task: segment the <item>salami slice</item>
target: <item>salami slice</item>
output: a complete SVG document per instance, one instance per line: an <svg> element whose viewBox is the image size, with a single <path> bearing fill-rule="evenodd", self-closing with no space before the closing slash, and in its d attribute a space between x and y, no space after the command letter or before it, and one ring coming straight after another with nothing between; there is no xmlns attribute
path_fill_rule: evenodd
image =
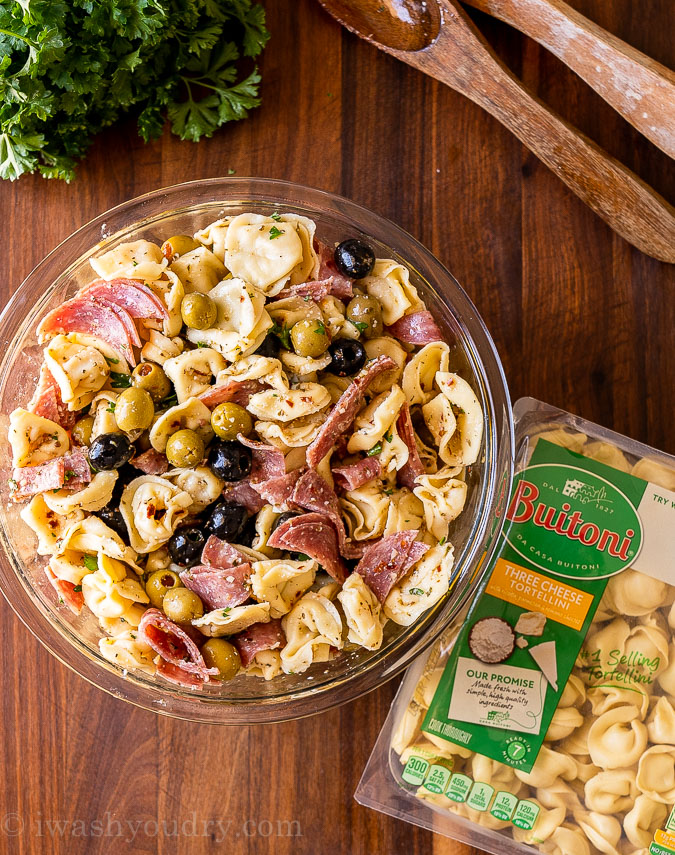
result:
<svg viewBox="0 0 675 855"><path fill-rule="evenodd" d="M148 475L160 475L165 473L170 469L166 455L153 449L149 449L131 460L130 462L132 466Z"/></svg>
<svg viewBox="0 0 675 855"><path fill-rule="evenodd" d="M282 299L294 296L306 297L316 302L320 302L324 298L332 293L332 289L334 277L330 276L326 279L306 282L288 286L274 299Z"/></svg>
<svg viewBox="0 0 675 855"><path fill-rule="evenodd" d="M264 502L269 503L277 507L284 507L288 505L298 480L306 470L302 469L298 469L277 477L258 482L252 485Z"/></svg>
<svg viewBox="0 0 675 855"><path fill-rule="evenodd" d="M166 662L187 673L199 678L204 682L208 682L210 677L218 674L218 668L207 668L203 658L196 644L182 628L170 620L159 610L154 607L146 610L139 624L139 633L143 640Z"/></svg>
<svg viewBox="0 0 675 855"><path fill-rule="evenodd" d="M333 249L319 241L315 241L320 263L318 275L319 280L331 279L331 294L341 300L349 300L353 295L353 281L339 272L335 264Z"/></svg>
<svg viewBox="0 0 675 855"><path fill-rule="evenodd" d="M359 573L380 602L384 602L391 589L424 554L428 548L425 544L416 542L418 531L413 530L394 533L386 537L368 549L355 569Z"/></svg>
<svg viewBox="0 0 675 855"><path fill-rule="evenodd" d="M307 462L312 468L316 468L338 439L352 424L361 406L366 391L370 383L383 372L396 367L396 363L388 356L381 355L364 366L338 400L314 440L307 448Z"/></svg>
<svg viewBox="0 0 675 855"><path fill-rule="evenodd" d="M81 289L79 293L115 305L124 310L133 318L145 319L147 318L168 319L169 315L168 311L162 300L146 285L140 280L118 278L110 280L98 279Z"/></svg>
<svg viewBox="0 0 675 855"><path fill-rule="evenodd" d="M425 310L404 316L386 329L388 333L400 341L409 344L423 345L437 341L443 341L443 335L429 311Z"/></svg>
<svg viewBox="0 0 675 855"><path fill-rule="evenodd" d="M60 389L47 366L44 362L41 366L38 382L32 398L27 407L29 411L55 422L68 431L73 427L77 419L77 413L68 410L67 405L62 401Z"/></svg>
<svg viewBox="0 0 675 855"><path fill-rule="evenodd" d="M241 444L252 450L252 466L250 478L251 483L261 482L284 475L286 471L284 454L277 448L259 441L249 439L240 433L237 438Z"/></svg>
<svg viewBox="0 0 675 855"><path fill-rule="evenodd" d="M406 401L401 409L396 424L398 433L408 449L409 455L407 461L397 473L397 478L400 484L411 490L415 487L416 477L424 473L424 467L420 458L410 414L409 405Z"/></svg>
<svg viewBox="0 0 675 855"><path fill-rule="evenodd" d="M208 539L202 552L202 562L213 567L226 570L248 562L249 558L234 546L226 541L220 539L212 534Z"/></svg>
<svg viewBox="0 0 675 855"><path fill-rule="evenodd" d="M272 619L266 623L257 623L250 626L245 630L230 639L239 652L242 666L247 667L259 652L277 649L285 645L286 641L280 619Z"/></svg>
<svg viewBox="0 0 675 855"><path fill-rule="evenodd" d="M199 397L204 404L211 409L223 402L232 402L244 407L248 406L249 401L252 396L265 389L267 385L258 380L248 380L242 381L230 380L224 384L216 385L201 394Z"/></svg>
<svg viewBox="0 0 675 855"><path fill-rule="evenodd" d="M289 520L278 527L272 534L268 541L269 546L288 551L297 551L305 554L316 560L336 581L343 583L349 573L340 555L338 537L335 527L327 517L318 513L307 513Z"/></svg>
<svg viewBox="0 0 675 855"><path fill-rule="evenodd" d="M380 461L377 457L366 457L356 463L340 467L333 467L331 471L338 486L345 490L353 490L380 476L382 469Z"/></svg>
<svg viewBox="0 0 675 855"><path fill-rule="evenodd" d="M45 572L50 582L56 591L60 602L64 602L74 614L79 615L84 605L84 598L80 587L68 581L60 579L55 575L49 566L45 566ZM80 588L80 591L76 590L76 586Z"/></svg>
<svg viewBox="0 0 675 855"><path fill-rule="evenodd" d="M13 488L12 497L14 501L19 501L49 490L56 490L61 488L65 481L65 459L61 457L35 466L30 466L13 469Z"/></svg>
<svg viewBox="0 0 675 855"><path fill-rule="evenodd" d="M179 574L185 587L197 593L209 610L232 607L243 604L250 596L250 591L247 584L251 573L251 565L247 562L226 569L222 569L207 565L200 565L184 571Z"/></svg>
<svg viewBox="0 0 675 855"><path fill-rule="evenodd" d="M261 496L258 490L258 484L252 485L249 478L227 486L223 494L224 500L232 503L241 505L247 509L250 513L257 513L264 506L265 501Z"/></svg>

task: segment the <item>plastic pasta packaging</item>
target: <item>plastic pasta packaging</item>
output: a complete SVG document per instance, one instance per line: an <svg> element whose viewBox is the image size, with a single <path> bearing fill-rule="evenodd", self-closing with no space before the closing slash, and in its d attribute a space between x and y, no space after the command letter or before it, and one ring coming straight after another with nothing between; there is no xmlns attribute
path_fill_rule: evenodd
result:
<svg viewBox="0 0 675 855"><path fill-rule="evenodd" d="M675 458L532 399L519 400L514 409L516 428L516 472L510 500L504 503L505 520L500 549L483 572L477 595L430 651L407 672L356 792L358 802L499 855L540 852L554 855L675 855Z"/></svg>

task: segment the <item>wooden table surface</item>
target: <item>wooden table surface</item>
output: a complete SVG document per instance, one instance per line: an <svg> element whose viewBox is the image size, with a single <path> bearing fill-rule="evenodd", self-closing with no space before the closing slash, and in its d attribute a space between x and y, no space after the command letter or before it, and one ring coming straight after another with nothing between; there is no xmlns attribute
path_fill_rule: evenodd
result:
<svg viewBox="0 0 675 855"><path fill-rule="evenodd" d="M89 218L133 196L171 183L229 173L289 179L344 194L401 224L440 257L472 297L496 340L514 399L528 393L675 454L673 331L675 327L675 271L634 251L611 232L501 126L468 101L341 31L312 0L267 0L272 39L263 59L263 108L197 146L168 137L145 147L129 123L109 130L96 143L72 186L31 177L0 185L3 257L2 297L6 297L49 250ZM353 794L396 688L395 681L341 709L295 723L228 729L169 720L108 697L59 664L15 617L4 601L0 602L2 697L3 784L0 788L0 853L71 855L122 853L350 855L403 852L466 855L477 851L356 805ZM544 99L674 202L674 163L646 142L558 61L508 27L476 14L474 18L502 57ZM672 0L572 0L576 9L665 64L675 63Z"/></svg>

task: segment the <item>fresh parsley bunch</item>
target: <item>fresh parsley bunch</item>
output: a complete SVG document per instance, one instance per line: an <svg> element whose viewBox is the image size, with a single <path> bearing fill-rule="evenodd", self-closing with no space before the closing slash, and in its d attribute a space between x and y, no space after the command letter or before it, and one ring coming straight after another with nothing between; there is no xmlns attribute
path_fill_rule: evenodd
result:
<svg viewBox="0 0 675 855"><path fill-rule="evenodd" d="M195 141L209 136L225 122L246 117L248 110L259 105L258 88L260 77L256 69L242 79L236 64L240 56L256 57L268 39L263 8L252 0L0 0L0 177L13 180L26 172L40 172L44 177L72 180L76 162L86 153L93 136L127 112L137 115L139 134L147 141L160 135L167 116L173 132L182 138Z"/></svg>

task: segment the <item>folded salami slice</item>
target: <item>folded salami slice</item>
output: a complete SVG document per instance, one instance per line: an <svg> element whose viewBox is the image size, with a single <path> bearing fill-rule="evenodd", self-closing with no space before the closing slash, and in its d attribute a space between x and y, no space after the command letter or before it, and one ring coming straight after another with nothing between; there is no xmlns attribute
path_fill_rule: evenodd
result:
<svg viewBox="0 0 675 855"><path fill-rule="evenodd" d="M79 294L99 299L105 302L114 304L123 309L132 317L142 319L149 318L168 319L169 315L167 308L159 297L143 282L139 280L120 278L109 280L98 279L81 289Z"/></svg>
<svg viewBox="0 0 675 855"><path fill-rule="evenodd" d="M383 372L396 367L396 363L389 357L381 355L364 366L337 401L317 435L307 449L307 462L312 468L316 468L340 437L352 424L361 406L366 391L370 383Z"/></svg>
<svg viewBox="0 0 675 855"><path fill-rule="evenodd" d="M241 444L252 450L252 466L250 478L251 483L261 482L284 475L286 471L284 454L277 448L259 441L249 439L242 434L238 434L238 439Z"/></svg>
<svg viewBox="0 0 675 855"><path fill-rule="evenodd" d="M139 633L142 639L166 662L187 673L201 679L201 682L209 682L209 677L218 674L218 668L207 668L203 658L196 644L182 628L170 620L159 610L155 608L149 608L144 614L139 624ZM175 677L174 669L168 669L168 673ZM164 669L164 676L167 676L167 669ZM158 669L161 674L163 669Z"/></svg>
<svg viewBox="0 0 675 855"><path fill-rule="evenodd" d="M63 456L38 465L13 469L13 480L15 484L12 497L14 501L19 501L45 491L59 489L65 486L73 491L81 489L91 480L91 472L84 449L77 447Z"/></svg>
<svg viewBox="0 0 675 855"><path fill-rule="evenodd" d="M208 539L202 552L202 562L212 568L229 569L248 562L249 558L230 543L215 536L211 535Z"/></svg>
<svg viewBox="0 0 675 855"><path fill-rule="evenodd" d="M227 486L223 494L224 500L230 502L241 505L247 509L250 513L257 513L264 506L265 501L258 490L258 484L252 485L248 477L239 482L234 483Z"/></svg>
<svg viewBox="0 0 675 855"><path fill-rule="evenodd" d="M420 458L410 414L409 405L406 401L401 409L396 424L398 434L408 448L409 455L407 461L397 473L397 479L400 484L412 490L414 487L417 476L424 473L424 467Z"/></svg>
<svg viewBox="0 0 675 855"><path fill-rule="evenodd" d="M207 565L200 565L181 572L180 577L185 587L195 592L202 600L209 610L232 607L243 604L250 596L250 591L247 584L251 573L251 566L248 562L225 569L217 568Z"/></svg>
<svg viewBox="0 0 675 855"><path fill-rule="evenodd" d="M67 301L48 314L41 322L38 328L38 337L41 342L58 334L79 333L93 335L108 343L111 347L120 352L124 359L132 365L137 364L132 347L140 345L140 340L132 318L123 308L83 295Z"/></svg>
<svg viewBox="0 0 675 855"><path fill-rule="evenodd" d="M287 506L290 500L297 482L306 470L302 469L298 469L285 474L256 483L252 485L259 496L265 503L269 503L277 507L282 507Z"/></svg>
<svg viewBox="0 0 675 855"><path fill-rule="evenodd" d="M419 531L412 530L395 533L386 537L368 549L355 569L359 573L380 602L384 602L391 589L426 552L429 547L422 543L415 541Z"/></svg>
<svg viewBox="0 0 675 855"><path fill-rule="evenodd" d="M327 517L318 513L307 513L291 519L279 526L272 534L268 541L269 546L283 550L304 553L318 562L338 582L343 583L349 572L340 555L338 537L335 527Z"/></svg>
<svg viewBox="0 0 675 855"><path fill-rule="evenodd" d="M160 475L165 473L170 469L166 455L153 449L150 449L137 456L130 461L131 465L148 475Z"/></svg>
<svg viewBox="0 0 675 855"><path fill-rule="evenodd" d="M33 396L27 407L30 412L55 422L68 431L73 427L77 419L77 413L68 410L67 406L62 400L60 390L47 365L43 363L40 369L39 379Z"/></svg>
<svg viewBox="0 0 675 855"><path fill-rule="evenodd" d="M279 293L275 299L282 299L294 296L307 297L316 302L318 302L333 292L332 290L334 279L333 275L327 278L322 280L310 281L289 286L285 288Z"/></svg>
<svg viewBox="0 0 675 855"><path fill-rule="evenodd" d="M437 341L443 341L443 335L429 311L425 310L404 316L386 329L389 334L404 343L422 345Z"/></svg>
<svg viewBox="0 0 675 855"><path fill-rule="evenodd" d="M339 272L335 264L333 249L319 241L315 241L317 252L319 256L320 265L318 275L319 280L332 279L330 293L334 296L342 300L352 299L353 293L353 281Z"/></svg>
<svg viewBox="0 0 675 855"><path fill-rule="evenodd" d="M74 614L80 614L81 610L84 605L84 599L81 588L66 580L59 579L53 572L49 566L44 566L45 574L56 591L60 602L64 602ZM76 590L76 586L81 590Z"/></svg>
<svg viewBox="0 0 675 855"><path fill-rule="evenodd" d="M366 457L356 463L341 467L333 467L331 471L338 486L345 490L354 490L381 475L381 463L377 457Z"/></svg>
<svg viewBox="0 0 675 855"><path fill-rule="evenodd" d="M155 672L168 681L186 688L191 688L198 689L202 687L205 681L199 675L190 673L176 665L161 658Z"/></svg>
<svg viewBox="0 0 675 855"><path fill-rule="evenodd" d="M248 406L251 396L267 388L267 385L258 380L252 380L238 381L233 379L223 384L213 386L199 396L200 400L211 409L223 402L232 402L244 407Z"/></svg>
<svg viewBox="0 0 675 855"><path fill-rule="evenodd" d="M230 639L239 652L242 666L247 667L258 653L267 650L273 650L282 647L286 642L280 619L273 619L266 623L256 623L250 626L245 630Z"/></svg>

